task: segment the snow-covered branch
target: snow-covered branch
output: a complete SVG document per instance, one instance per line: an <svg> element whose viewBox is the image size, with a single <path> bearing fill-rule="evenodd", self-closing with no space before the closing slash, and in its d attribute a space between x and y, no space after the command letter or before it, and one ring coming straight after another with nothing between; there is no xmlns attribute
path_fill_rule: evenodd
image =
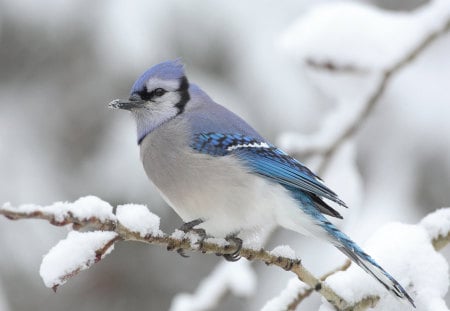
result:
<svg viewBox="0 0 450 311"><path fill-rule="evenodd" d="M214 269L199 285L194 294L181 293L176 295L173 300L170 311L192 311L211 310L217 308L224 296L229 292L233 293L235 296L248 298L255 293L257 286L257 278L250 264L252 262L245 260L232 263L224 261L219 263Z"/></svg>
<svg viewBox="0 0 450 311"><path fill-rule="evenodd" d="M397 15L366 6L352 3L343 4L339 3L321 7L312 12L307 17L302 18L287 31L283 38L283 45L289 52L302 61L308 71L313 75L333 75L336 80L345 79L352 75L357 79L366 80L358 90L353 89L346 93L342 89L334 90L327 79L327 92L339 102L354 102L354 109L348 109L347 105L339 103L337 111L327 117L321 129L310 137L293 133L284 133L279 139L280 145L299 157L320 156L321 160L317 172L323 174L332 157L344 142L354 135L365 121L379 101L391 80L404 68L414 61L426 49L439 38L450 31L450 9L448 1L435 0L411 15ZM357 42L358 48L353 48L341 42ZM391 24L400 25L398 34L391 34L395 28ZM383 31L378 28L383 25L390 29L380 36ZM356 39L355 28L362 28ZM347 40L350 35L353 40Z"/></svg>
<svg viewBox="0 0 450 311"><path fill-rule="evenodd" d="M160 218L142 205L130 204L118 206L115 215L111 205L93 196L78 199L75 203L65 203L59 202L49 206L25 205L16 207L5 203L0 210L0 214L10 219L44 219L57 226L70 226L77 231L70 231L68 236L49 251L42 261L40 272L46 286L55 289L77 274L99 261L112 251L115 243L119 241L135 241L166 246L168 250L182 250L222 255L234 253L238 247L223 239L209 238L201 241L197 233L177 230L171 235L163 233L159 228ZM442 263L433 248L440 249L450 242L450 208L438 211L426 217L417 225L407 225L395 224L386 226L373 236L366 247L380 262L414 289L418 305L429 297L438 300L442 293L429 296L430 285L427 281L428 273L434 280L434 287L442 284L436 281L435 269L442 270ZM266 305L265 310L272 310L281 304L293 309L313 291L319 292L331 306L339 310L362 310L375 305L379 301L388 301L392 298L381 288L374 286L373 280L352 264L347 272L348 263L338 269L318 278L308 271L288 246L279 246L272 250L242 248L239 254L246 259L263 261L268 265L277 266L294 273L302 283L292 281L284 292ZM436 263L434 270L429 267L426 273L415 266L415 261L420 261L423 256ZM394 260L402 264L407 257L412 268L400 272L397 265L390 266ZM401 247L395 244L400 242L388 237L393 234L400 239L406 235L417 238L401 241ZM411 252L418 249L422 251L419 255ZM211 303L211 299L203 299L205 304ZM426 294L422 293L424 286L428 286ZM224 287L216 293L223 293ZM222 274L219 269L216 274Z"/></svg>
<svg viewBox="0 0 450 311"><path fill-rule="evenodd" d="M95 197L89 196L72 203L59 202L49 206L25 205L14 207L7 203L0 210L0 214L12 220L33 218L38 219L44 219L57 226L71 225L75 230L88 229L93 231L78 233L71 232L67 238L59 243L44 257L41 267L41 275L46 285L55 289L72 277L101 259L111 251L114 243L118 241L135 241L166 246L168 250L183 250L222 255L236 253L237 245L231 244L223 239L209 238L200 242L200 237L194 232L184 232L177 229L171 236L159 230L159 217L149 211L146 206L131 204L118 206L115 215L111 205ZM335 294L329 287L307 270L295 256L281 256L279 250L267 251L263 249L241 248L240 256L250 260L259 260L264 262L268 265L273 265L295 273L299 279L318 292L339 309L343 309L346 305L345 301Z"/></svg>
<svg viewBox="0 0 450 311"><path fill-rule="evenodd" d="M289 282L285 289L281 292L279 296L275 297L266 303L262 310L263 311L272 311L281 310L280 306L287 306L287 310L296 310L299 304L310 295L315 290L296 278L292 278ZM343 265L323 275L320 279L321 281L325 281L328 277L338 272L347 270L351 263L348 259Z"/></svg>
<svg viewBox="0 0 450 311"><path fill-rule="evenodd" d="M403 283L407 286L409 292L413 292L418 310L447 310L444 298L449 285L448 276L448 263L438 251L450 243L450 208L443 208L428 215L416 225L408 225L396 223L387 224L378 230L365 244L365 248ZM320 279L324 281L350 305L346 310L365 310L369 308L376 310L391 310L387 307L395 302L382 288L377 288L364 281L367 277L353 264L348 263L328 273ZM263 309L265 311L286 310L294 310L313 291L307 285L297 280L291 280L285 289L276 297L267 302ZM322 310L334 310L327 307L328 303L324 302ZM404 307L409 311L409 306L400 306L400 310Z"/></svg>

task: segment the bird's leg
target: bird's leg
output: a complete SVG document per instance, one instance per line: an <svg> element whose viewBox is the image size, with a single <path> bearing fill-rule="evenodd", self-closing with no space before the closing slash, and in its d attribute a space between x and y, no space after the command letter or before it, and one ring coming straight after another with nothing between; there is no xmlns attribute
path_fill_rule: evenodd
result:
<svg viewBox="0 0 450 311"><path fill-rule="evenodd" d="M205 221L200 218L184 223L183 224L179 229L180 230L186 233L190 231L196 226L204 222Z"/></svg>
<svg viewBox="0 0 450 311"><path fill-rule="evenodd" d="M233 244L237 247L236 251L230 254L224 254L223 257L228 261L234 262L239 260L241 258L240 253L243 243L242 239L241 239L236 236L238 234L233 234L228 236L224 239L228 242L233 245Z"/></svg>
<svg viewBox="0 0 450 311"><path fill-rule="evenodd" d="M198 242L197 242L201 248L203 243L207 236L205 230L200 228L193 228L196 226L204 222L205 221L199 218L185 223L178 229L186 233L190 232L191 231L197 234L200 238ZM180 248L178 250L177 248L177 253L181 256L185 258L186 258L190 256L186 255L185 250Z"/></svg>

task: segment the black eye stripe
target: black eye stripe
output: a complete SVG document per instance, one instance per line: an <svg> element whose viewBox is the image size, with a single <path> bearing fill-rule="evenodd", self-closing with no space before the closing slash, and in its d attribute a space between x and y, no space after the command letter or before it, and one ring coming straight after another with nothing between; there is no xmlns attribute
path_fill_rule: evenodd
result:
<svg viewBox="0 0 450 311"><path fill-rule="evenodd" d="M155 97L159 97L164 95L164 94L168 92L165 89L161 88L157 88L153 90L150 92L149 93L146 86L140 91L136 93L141 97L142 100L146 100L146 101L150 100Z"/></svg>
<svg viewBox="0 0 450 311"><path fill-rule="evenodd" d="M159 97L163 95L167 92L165 89L161 88L158 88L152 91L152 92L154 95L155 96Z"/></svg>

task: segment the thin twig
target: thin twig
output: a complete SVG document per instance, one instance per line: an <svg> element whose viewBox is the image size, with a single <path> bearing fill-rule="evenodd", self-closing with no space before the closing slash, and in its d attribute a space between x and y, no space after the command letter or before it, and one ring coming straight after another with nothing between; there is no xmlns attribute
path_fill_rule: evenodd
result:
<svg viewBox="0 0 450 311"><path fill-rule="evenodd" d="M313 290L314 289L310 288L309 289L298 294L296 298L288 305L288 310L295 310L298 306L305 298L309 297ZM341 266L333 270L328 272L322 276L320 278L321 281L325 281L328 277L336 273L336 272L343 271L347 270L350 266L351 262L350 260L346 260L346 262Z"/></svg>

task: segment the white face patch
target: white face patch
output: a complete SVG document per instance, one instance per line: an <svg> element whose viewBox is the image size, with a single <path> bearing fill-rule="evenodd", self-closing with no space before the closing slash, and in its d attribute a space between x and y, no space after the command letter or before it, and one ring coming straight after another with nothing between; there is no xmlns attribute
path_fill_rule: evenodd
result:
<svg viewBox="0 0 450 311"><path fill-rule="evenodd" d="M261 143L256 143L244 144L234 145L227 148L227 151L230 151L235 150L241 148L270 148L270 147L267 143L263 142L259 142Z"/></svg>
<svg viewBox="0 0 450 311"><path fill-rule="evenodd" d="M150 100L146 101L143 107L131 110L137 124L138 139L140 139L168 120L169 120L178 115L179 109L176 105L181 101L181 94L177 91L179 82L171 81L157 80L153 79L152 89L147 89L151 92L157 88L162 88L167 91L161 96L155 96ZM175 88L175 84L177 84Z"/></svg>

